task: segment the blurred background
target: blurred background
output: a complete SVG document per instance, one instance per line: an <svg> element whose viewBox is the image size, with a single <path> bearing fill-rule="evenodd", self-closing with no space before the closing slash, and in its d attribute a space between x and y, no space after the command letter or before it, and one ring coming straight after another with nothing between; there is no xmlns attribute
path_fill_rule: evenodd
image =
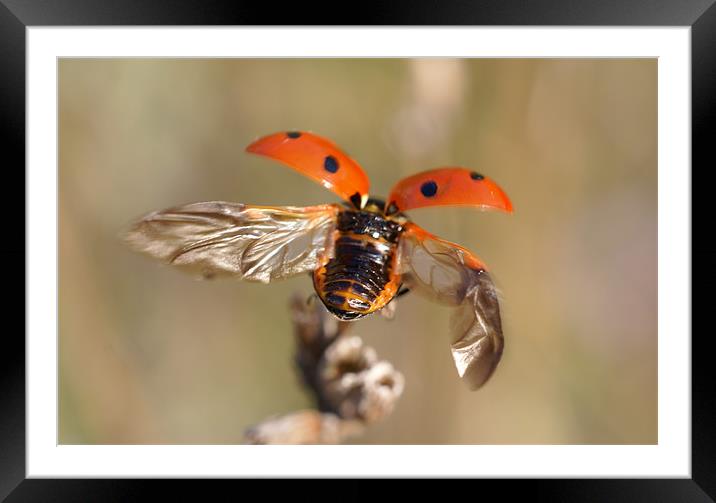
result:
<svg viewBox="0 0 716 503"><path fill-rule="evenodd" d="M395 181L409 174L444 165L463 165L490 176L508 193L516 209L513 215L458 208L420 209L410 215L430 232L474 250L490 267L501 296L506 347L501 364L486 387L471 393L458 379L449 349L448 322L450 310L410 294L401 298L393 321L373 315L351 328L404 374L407 386L393 414L351 443L386 444L652 444L657 442L657 60L559 59L304 59L124 60L62 59L59 63L59 357L60 379L59 442L65 444L168 443L241 444L245 428L270 416L313 406L298 381L292 361L294 348L287 304L293 291L312 293L311 279L303 276L268 285L225 280L201 281L127 250L117 237L129 222L147 212L196 201L223 200L263 205L308 205L339 201L336 196L281 164L244 153L244 147L259 136L283 130L309 130L332 139L360 163L371 178L373 194L385 197Z"/></svg>

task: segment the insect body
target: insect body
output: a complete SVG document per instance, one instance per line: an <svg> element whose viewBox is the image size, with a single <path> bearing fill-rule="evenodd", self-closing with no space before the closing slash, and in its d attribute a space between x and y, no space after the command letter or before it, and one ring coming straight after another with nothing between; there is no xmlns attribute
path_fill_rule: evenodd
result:
<svg viewBox="0 0 716 503"><path fill-rule="evenodd" d="M329 311L342 320L353 320L381 309L396 296L400 283L396 265L398 241L403 229L398 221L383 216L381 201L369 200L364 210L345 209L338 214L333 257L326 256L323 263L313 274L315 289Z"/></svg>
<svg viewBox="0 0 716 503"><path fill-rule="evenodd" d="M451 350L459 374L472 390L487 382L500 359L504 347L497 293L484 263L466 249L432 235L410 221L405 212L419 207L463 205L512 212L511 202L495 182L479 173L460 167L438 168L405 178L395 185L386 201L370 198L368 178L358 164L328 140L310 133L289 132L270 135L251 144L246 151L275 159L312 178L344 199L344 205L328 204L309 207L267 207L225 202L200 202L151 213L138 220L127 233L126 240L135 249L172 264L197 271L206 277L227 274L246 280L266 283L302 273L311 273L317 295L331 313L342 320L354 320L385 308L398 294L410 290L455 308L451 322Z"/></svg>

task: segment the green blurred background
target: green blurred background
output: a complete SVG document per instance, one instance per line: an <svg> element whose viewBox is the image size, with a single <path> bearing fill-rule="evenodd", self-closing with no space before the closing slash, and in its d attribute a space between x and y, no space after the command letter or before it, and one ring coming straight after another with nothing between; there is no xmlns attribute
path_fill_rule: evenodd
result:
<svg viewBox="0 0 716 503"><path fill-rule="evenodd" d="M241 443L244 429L272 415L312 406L292 367L293 343L287 304L292 291L312 292L311 280L303 276L268 286L227 280L201 281L127 250L117 237L131 220L149 211L196 201L223 200L265 205L309 205L338 201L335 195L280 164L244 153L244 147L259 136L282 130L309 130L330 138L361 163L371 178L373 194L384 196L400 177L438 166L463 164L495 179L513 200L515 214L483 213L462 207L414 210L413 219L433 233L473 249L489 266L503 297L505 356L489 384L472 393L457 378L448 346L448 309L412 295L401 298L394 321L375 316L356 323L353 329L406 376L406 389L393 414L351 443L410 444L652 444L657 442L657 60L559 59L300 59L128 60L61 59L59 63L59 245L60 443Z"/></svg>

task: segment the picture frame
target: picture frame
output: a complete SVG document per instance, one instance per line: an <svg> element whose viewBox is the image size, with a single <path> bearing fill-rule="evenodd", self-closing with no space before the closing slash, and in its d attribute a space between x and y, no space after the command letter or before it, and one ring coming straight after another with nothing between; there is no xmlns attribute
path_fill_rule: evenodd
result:
<svg viewBox="0 0 716 503"><path fill-rule="evenodd" d="M493 1L476 4L445 4L437 13L425 5L407 8L407 3L399 2L387 7L364 8L350 24L409 25L435 24L452 26L465 25L690 26L692 41L692 166L700 163L705 171L716 120L714 90L716 86L716 8L711 0L675 2L667 6L663 2L630 0L606 7L598 2L542 2L525 5L518 2ZM334 24L323 15L310 20L310 11L299 8L269 13L269 8L256 5L246 8L212 3L210 8L200 2L181 2L173 6L157 3L133 9L123 2L97 3L63 0L51 4L3 0L0 6L0 32L5 50L0 51L0 64L4 77L1 109L5 111L3 142L8 158L6 166L18 166L25 163L25 89L26 59L25 29L34 26L194 25L277 25L300 20L308 24ZM517 484L493 481L506 496L524 490L547 497L574 500L600 500L623 501L645 500L712 501L716 499L716 439L712 425L716 423L712 394L713 370L707 361L710 355L706 348L708 334L692 336L692 479L574 480L530 480ZM109 500L121 493L129 497L143 493L141 486L153 482L130 480L43 480L26 478L25 435L25 338L13 330L6 339L7 362L3 369L3 413L0 418L0 495L11 501L43 500L49 495L60 501L79 499L90 491L96 499ZM11 246L4 253L8 261L25 263L28 250L22 245ZM25 296L13 295L5 304L6 314L20 313ZM714 254L701 245L691 257L703 263ZM693 197L692 214L702 218L701 202ZM18 219L8 230L11 235L24 234ZM7 170L21 178L20 169Z"/></svg>

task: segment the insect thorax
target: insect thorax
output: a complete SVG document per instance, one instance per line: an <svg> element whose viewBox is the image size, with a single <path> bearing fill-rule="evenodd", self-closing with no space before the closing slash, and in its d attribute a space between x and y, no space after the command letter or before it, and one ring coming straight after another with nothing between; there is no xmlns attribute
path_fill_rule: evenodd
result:
<svg viewBox="0 0 716 503"><path fill-rule="evenodd" d="M392 244L396 244L399 236L403 229L399 223L385 218L380 214L367 211L361 211L345 210L340 213L338 217L337 228L340 233L353 233L361 236L365 235L375 239L379 239Z"/></svg>

